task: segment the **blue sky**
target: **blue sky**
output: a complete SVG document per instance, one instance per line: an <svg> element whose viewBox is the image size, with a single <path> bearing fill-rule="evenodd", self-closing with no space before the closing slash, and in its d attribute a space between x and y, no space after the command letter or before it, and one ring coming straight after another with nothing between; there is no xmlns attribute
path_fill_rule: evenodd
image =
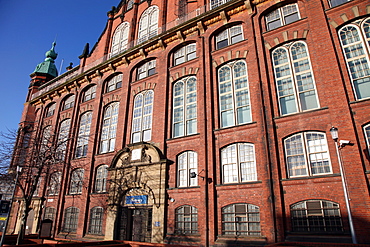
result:
<svg viewBox="0 0 370 247"><path fill-rule="evenodd" d="M0 0L0 131L7 131L7 129L17 129L20 121L30 79L30 74L34 71L35 66L45 60L45 52L51 48L52 42L56 39L57 44L55 49L58 54L56 64L58 71L62 63L62 69L59 74L63 73L71 61L76 67L79 63L78 56L81 54L86 43L90 43L90 49L94 46L104 29L107 22L107 12L119 4L120 0Z"/></svg>

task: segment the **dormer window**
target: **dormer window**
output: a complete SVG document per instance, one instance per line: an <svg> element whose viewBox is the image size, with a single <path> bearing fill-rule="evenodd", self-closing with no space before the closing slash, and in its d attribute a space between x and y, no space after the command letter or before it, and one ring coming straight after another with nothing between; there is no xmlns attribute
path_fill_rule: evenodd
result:
<svg viewBox="0 0 370 247"><path fill-rule="evenodd" d="M111 56L114 56L126 50L128 46L128 40L130 25L128 22L123 22L117 27L113 36L113 38L111 50Z"/></svg>
<svg viewBox="0 0 370 247"><path fill-rule="evenodd" d="M138 42L139 44L144 42L157 35L158 29L158 13L159 11L157 6L151 6L144 12L140 19L139 25L138 38Z"/></svg>

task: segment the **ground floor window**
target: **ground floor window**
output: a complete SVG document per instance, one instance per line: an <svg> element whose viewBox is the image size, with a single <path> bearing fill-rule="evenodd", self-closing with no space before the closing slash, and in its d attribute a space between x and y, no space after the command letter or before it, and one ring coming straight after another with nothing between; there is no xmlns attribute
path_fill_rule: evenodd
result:
<svg viewBox="0 0 370 247"><path fill-rule="evenodd" d="M176 209L176 228L175 230L177 234L197 234L198 232L198 215L197 208L193 207L194 206L184 205L186 206L181 206Z"/></svg>
<svg viewBox="0 0 370 247"><path fill-rule="evenodd" d="M342 221L340 213L339 204L334 202L321 200L308 200L291 205L291 211L292 231L297 232L342 232L343 230Z"/></svg>
<svg viewBox="0 0 370 247"><path fill-rule="evenodd" d="M222 235L232 235L236 236L243 235L261 235L259 207L251 204L241 203L237 204L233 204L226 206L222 208Z"/></svg>

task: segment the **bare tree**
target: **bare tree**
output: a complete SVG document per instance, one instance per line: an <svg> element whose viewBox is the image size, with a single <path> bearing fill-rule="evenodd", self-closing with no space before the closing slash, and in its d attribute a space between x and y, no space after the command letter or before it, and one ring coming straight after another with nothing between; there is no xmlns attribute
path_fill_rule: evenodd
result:
<svg viewBox="0 0 370 247"><path fill-rule="evenodd" d="M26 224L29 214L32 209L32 204L34 197L38 190L43 176L44 184L47 184L50 174L56 171L64 161L66 146L68 139L67 137L57 138L53 131L51 126L47 126L40 132L33 131L32 127L27 126L19 129L17 133L12 132L6 133L1 133L3 141L0 141L0 174L2 181L14 181L10 184L14 184L15 175L18 171L17 181L15 181L17 187L16 194L17 199L21 202L21 220L16 244L20 244L24 237Z"/></svg>

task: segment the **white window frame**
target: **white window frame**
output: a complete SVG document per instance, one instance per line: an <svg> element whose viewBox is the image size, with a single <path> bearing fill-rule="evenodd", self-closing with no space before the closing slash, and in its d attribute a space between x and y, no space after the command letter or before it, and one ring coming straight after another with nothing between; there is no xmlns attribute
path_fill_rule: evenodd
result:
<svg viewBox="0 0 370 247"><path fill-rule="evenodd" d="M122 87L122 74L119 74L117 75L112 78L107 82L106 91L107 93L115 90Z"/></svg>
<svg viewBox="0 0 370 247"><path fill-rule="evenodd" d="M94 188L95 193L103 193L107 191L106 187L107 185L108 170L108 165L101 165L96 168L95 184L95 190Z"/></svg>
<svg viewBox="0 0 370 247"><path fill-rule="evenodd" d="M175 209L175 230L176 234L189 235L197 234L198 232L198 209L195 207L188 205L184 205Z"/></svg>
<svg viewBox="0 0 370 247"><path fill-rule="evenodd" d="M90 211L89 228L88 232L89 234L100 235L102 234L102 226L103 222L104 210L102 207L96 206L98 207L93 207Z"/></svg>
<svg viewBox="0 0 370 247"><path fill-rule="evenodd" d="M314 132L309 131L305 132L301 132L290 136L284 139L284 144L287 173L288 177L292 178L295 177L303 177L324 175L328 174L332 174L332 169L329 150L325 133L321 132ZM313 165L320 162L327 162L326 165L317 166ZM319 169L328 170L323 172L314 171L314 169ZM316 138L309 138L309 135L320 137L320 139Z"/></svg>
<svg viewBox="0 0 370 247"><path fill-rule="evenodd" d="M368 29L370 26L370 17L364 19L356 21L341 28L338 32L339 37L346 62L348 71L351 81L354 93L357 100L368 98L370 98L370 40L370 34L367 39L365 31L365 26L366 24ZM355 29L356 32L351 31L351 36L346 40L344 34L348 34L350 28ZM357 35L355 36L355 32Z"/></svg>
<svg viewBox="0 0 370 247"><path fill-rule="evenodd" d="M71 95L67 97L64 101L63 110L66 110L74 107L75 97L75 95Z"/></svg>
<svg viewBox="0 0 370 247"><path fill-rule="evenodd" d="M64 119L60 124L58 136L57 146L56 153L58 159L60 160L64 160L66 152L68 140L70 129L71 119Z"/></svg>
<svg viewBox="0 0 370 247"><path fill-rule="evenodd" d="M53 104L50 104L47 108L45 117L48 118L46 117L50 117L54 115L56 107L56 103L51 103Z"/></svg>
<svg viewBox="0 0 370 247"><path fill-rule="evenodd" d="M115 145L117 127L118 117L119 106L119 102L113 102L106 106L104 110L103 120L100 144L100 153L105 153L114 151Z"/></svg>
<svg viewBox="0 0 370 247"><path fill-rule="evenodd" d="M178 187L191 187L198 186L198 176L193 178L189 175L192 173L198 174L198 156L196 152L192 151L186 151L178 156L177 159L178 164L177 165L178 183Z"/></svg>
<svg viewBox="0 0 370 247"><path fill-rule="evenodd" d="M210 9L213 9L218 7L232 0L211 0L210 3Z"/></svg>
<svg viewBox="0 0 370 247"><path fill-rule="evenodd" d="M90 87L86 90L85 90L83 98L83 102L85 102L95 98L96 96L96 91L97 85L94 85Z"/></svg>
<svg viewBox="0 0 370 247"><path fill-rule="evenodd" d="M50 176L49 180L47 196L48 194L48 196L59 195L60 186L61 180L61 172L53 172Z"/></svg>
<svg viewBox="0 0 370 247"><path fill-rule="evenodd" d="M222 208L221 214L222 218L222 235L229 236L261 236L261 229L260 208L256 205L244 203L237 203L235 204L231 204L226 206Z"/></svg>
<svg viewBox="0 0 370 247"><path fill-rule="evenodd" d="M299 11L298 4L296 3L291 3L293 4L288 4L270 12L270 13L265 16L266 26L266 28L269 32L269 30L273 30L280 27L294 22L301 19ZM276 22L279 22L280 24L276 26L270 27L269 28L269 24ZM292 19L287 19L290 17L295 16L296 14L296 18Z"/></svg>
<svg viewBox="0 0 370 247"><path fill-rule="evenodd" d="M216 35L215 40L216 50L235 44L244 40L244 38L243 29L241 24L237 25L235 25L226 29L222 31L218 34Z"/></svg>
<svg viewBox="0 0 370 247"><path fill-rule="evenodd" d="M370 157L370 124L368 124L364 126L363 129L366 142L367 146L367 149Z"/></svg>
<svg viewBox="0 0 370 247"><path fill-rule="evenodd" d="M87 155L88 143L90 132L91 123L92 117L92 113L93 112L89 111L84 113L81 116L79 128L78 133L75 156L77 158L84 157Z"/></svg>
<svg viewBox="0 0 370 247"><path fill-rule="evenodd" d="M272 53L272 57L276 87L279 104L280 114L283 115L287 115L316 109L320 107L315 81L307 45L304 41L298 41L276 48ZM294 55L292 51L296 50L302 53L297 53L300 57ZM305 50L302 52L302 46ZM300 54L307 54L304 56Z"/></svg>
<svg viewBox="0 0 370 247"><path fill-rule="evenodd" d="M328 0L329 2L330 7L332 8L343 4L349 2L353 0Z"/></svg>
<svg viewBox="0 0 370 247"><path fill-rule="evenodd" d="M174 52L174 66L184 63L191 60L195 59L197 55L196 54L196 43L192 43L190 44L189 44L180 48Z"/></svg>
<svg viewBox="0 0 370 247"><path fill-rule="evenodd" d="M237 60L226 64L219 68L217 72L218 76L219 96L219 100L220 124L221 128L229 127L248 123L252 122L252 113L250 100L250 96L248 76L248 71L246 62L242 60ZM244 66L244 70L237 70L242 67L240 66Z"/></svg>
<svg viewBox="0 0 370 247"><path fill-rule="evenodd" d="M63 230L62 232L68 232L75 233L77 230L78 224L79 210L78 208L71 206L73 207L68 207L65 211L64 221Z"/></svg>
<svg viewBox="0 0 370 247"><path fill-rule="evenodd" d="M147 90L136 95L134 99L134 106L133 110L131 138L131 143L144 142L151 140L152 126L152 121L154 97L154 90Z"/></svg>
<svg viewBox="0 0 370 247"><path fill-rule="evenodd" d="M141 17L139 22L138 35L138 44L142 43L157 35L158 33L158 23L159 9L157 6L153 5L145 10Z"/></svg>
<svg viewBox="0 0 370 247"><path fill-rule="evenodd" d="M155 60L151 60L145 63L139 67L138 66L137 73L137 80L139 80L147 77L152 75L156 73L156 60L154 59Z"/></svg>
<svg viewBox="0 0 370 247"><path fill-rule="evenodd" d="M222 174L223 184L240 183L257 181L257 171L255 153L254 144L248 143L235 143L227 146L221 150L221 160Z"/></svg>
<svg viewBox="0 0 370 247"><path fill-rule="evenodd" d="M195 76L189 76L178 81L174 84L173 89L173 137L185 136L197 133L197 80Z"/></svg>
<svg viewBox="0 0 370 247"><path fill-rule="evenodd" d="M114 56L128 49L128 42L130 27L130 23L128 22L123 22L117 27L113 35L112 39L111 56Z"/></svg>
<svg viewBox="0 0 370 247"><path fill-rule="evenodd" d="M70 183L69 194L72 195L77 194L81 194L82 192L83 185L84 181L84 169L80 168L76 168L78 169L74 169L71 173Z"/></svg>

